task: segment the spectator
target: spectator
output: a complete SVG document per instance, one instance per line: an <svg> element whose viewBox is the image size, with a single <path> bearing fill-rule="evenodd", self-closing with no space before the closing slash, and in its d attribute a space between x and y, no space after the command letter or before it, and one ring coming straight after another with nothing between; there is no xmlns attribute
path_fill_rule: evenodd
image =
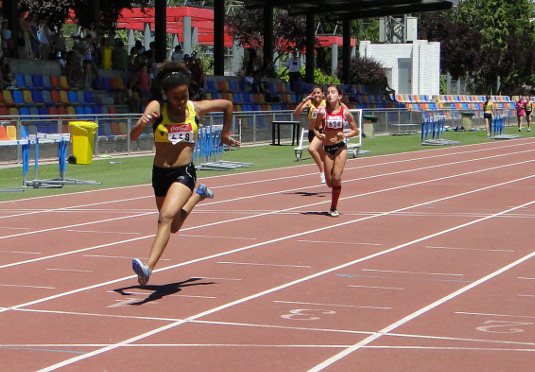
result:
<svg viewBox="0 0 535 372"><path fill-rule="evenodd" d="M269 84L265 81L261 83L260 88L261 93L263 93L265 101L270 103L274 103L281 102L281 98L275 94L270 91Z"/></svg>
<svg viewBox="0 0 535 372"><path fill-rule="evenodd" d="M195 56L195 58L192 58L190 63L188 67L189 67L190 73L191 71L192 82L196 84L199 90L204 88L205 79L204 70L199 56Z"/></svg>
<svg viewBox="0 0 535 372"><path fill-rule="evenodd" d="M33 15L29 14L27 18L27 21L29 25L30 29L30 35L31 55L31 59L35 59L39 58L40 54L40 45L41 43L38 36L38 30L39 28L37 24Z"/></svg>
<svg viewBox="0 0 535 372"><path fill-rule="evenodd" d="M82 64L84 72L84 89L92 89L93 74L95 75L97 80L100 81L99 71L97 67L94 63L93 58L94 45L91 37L89 32L85 37L81 47L82 55Z"/></svg>
<svg viewBox="0 0 535 372"><path fill-rule="evenodd" d="M122 40L118 39L116 44L112 51L111 59L112 63L111 67L116 70L127 71L128 69L128 65L129 59L127 50L124 47L124 43Z"/></svg>
<svg viewBox="0 0 535 372"><path fill-rule="evenodd" d="M116 40L116 31L114 30L110 30L107 38L105 44L106 47L116 47L119 40ZM124 41L123 43L123 48L124 46ZM127 54L128 56L128 53Z"/></svg>
<svg viewBox="0 0 535 372"><path fill-rule="evenodd" d="M16 87L16 79L14 76L9 60L5 55L1 60L0 67L0 71L2 79L1 80L1 89L3 90Z"/></svg>
<svg viewBox="0 0 535 372"><path fill-rule="evenodd" d="M526 114L526 102L524 98L521 95L515 105L516 106L516 110L518 126L518 131L521 132L522 130L523 118Z"/></svg>
<svg viewBox="0 0 535 372"><path fill-rule="evenodd" d="M12 33L10 29L8 27L9 23L8 19L3 19L2 24L2 30L1 34L2 40L2 46L3 56L7 57L11 57L13 54L13 46Z"/></svg>
<svg viewBox="0 0 535 372"><path fill-rule="evenodd" d="M173 53L172 54L171 59L172 61L176 61L182 64L184 55L183 53L181 44L177 44L179 45L176 45Z"/></svg>
<svg viewBox="0 0 535 372"><path fill-rule="evenodd" d="M84 29L84 37L87 37L88 35L93 39L91 40L96 40L98 35L97 36L97 32L96 27L94 22L91 22L89 26L89 28Z"/></svg>
<svg viewBox="0 0 535 372"><path fill-rule="evenodd" d="M65 54L66 64L64 70L64 75L66 75L68 80L69 86L74 87L83 88L83 85L80 84L83 83L84 72L81 65L81 58L79 54L75 50L67 52L62 52L62 55Z"/></svg>
<svg viewBox="0 0 535 372"><path fill-rule="evenodd" d="M120 105L128 105L130 112L137 113L141 112L141 100L138 91L134 90L132 86L134 82L131 80L127 87L119 93L118 100Z"/></svg>
<svg viewBox="0 0 535 372"><path fill-rule="evenodd" d="M39 25L39 32L41 44L40 47L40 52L39 56L41 60L47 60L50 58L51 48L51 42L52 34L48 24L49 18L44 18Z"/></svg>
<svg viewBox="0 0 535 372"><path fill-rule="evenodd" d="M18 46L18 54L19 58L26 59L30 59L32 55L32 52L30 40L30 26L25 17L27 13L25 10L20 10L18 20L21 34L17 40Z"/></svg>
<svg viewBox="0 0 535 372"><path fill-rule="evenodd" d="M142 55L147 51L140 40L136 40L134 48L135 47L137 51L138 56L139 55Z"/></svg>
<svg viewBox="0 0 535 372"><path fill-rule="evenodd" d="M150 100L152 95L151 94L152 80L149 75L147 65L143 64L136 73L137 85L140 93L141 103L142 107L145 107Z"/></svg>
<svg viewBox="0 0 535 372"><path fill-rule="evenodd" d="M134 47L132 47L130 51L130 53L128 57L128 70L132 71L132 72L136 71L137 67L136 68L137 62L137 54L138 56L137 49Z"/></svg>
<svg viewBox="0 0 535 372"><path fill-rule="evenodd" d="M295 93L299 93L297 84L301 77L300 71L301 67L301 60L297 54L297 49L294 49L288 61L289 81L291 90Z"/></svg>

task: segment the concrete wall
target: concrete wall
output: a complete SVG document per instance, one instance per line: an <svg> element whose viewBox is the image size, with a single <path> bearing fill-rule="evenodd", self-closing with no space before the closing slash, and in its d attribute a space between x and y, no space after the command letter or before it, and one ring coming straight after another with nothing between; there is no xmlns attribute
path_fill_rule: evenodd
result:
<svg viewBox="0 0 535 372"><path fill-rule="evenodd" d="M360 42L359 51L361 57L373 58L382 64L386 69L390 70L389 76L392 77L388 84L399 94L430 95L436 95L440 94L440 42L429 42L426 40L417 40L412 43L402 44L373 44L369 41L364 41ZM411 75L406 77L400 75L399 70L399 61L405 59L409 59L411 63ZM403 88L408 86L410 91L403 91ZM401 81L401 79L408 79L408 81Z"/></svg>

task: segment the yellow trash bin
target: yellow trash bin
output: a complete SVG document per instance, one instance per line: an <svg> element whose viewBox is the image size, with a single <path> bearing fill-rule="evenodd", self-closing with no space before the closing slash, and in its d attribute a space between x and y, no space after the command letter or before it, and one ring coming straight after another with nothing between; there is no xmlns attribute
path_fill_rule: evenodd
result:
<svg viewBox="0 0 535 372"><path fill-rule="evenodd" d="M113 48L111 47L102 47L103 57L103 69L110 70L112 65L112 54Z"/></svg>
<svg viewBox="0 0 535 372"><path fill-rule="evenodd" d="M92 164L94 139L98 126L96 123L87 121L76 121L72 122L69 122L69 128L72 138L72 150L76 160L76 164Z"/></svg>

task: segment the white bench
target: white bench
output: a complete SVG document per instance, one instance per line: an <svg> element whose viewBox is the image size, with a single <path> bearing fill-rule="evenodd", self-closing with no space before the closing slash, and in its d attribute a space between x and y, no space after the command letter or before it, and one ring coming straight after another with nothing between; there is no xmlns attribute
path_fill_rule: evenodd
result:
<svg viewBox="0 0 535 372"><path fill-rule="evenodd" d="M297 161L301 161L302 157L303 151L308 149L308 145L305 144L305 140L308 141L308 129L303 128L299 139L298 146L294 148L295 154ZM361 145L360 143L353 143L347 142L348 156L352 156L354 158L358 157L359 152ZM349 131L348 129L343 131Z"/></svg>

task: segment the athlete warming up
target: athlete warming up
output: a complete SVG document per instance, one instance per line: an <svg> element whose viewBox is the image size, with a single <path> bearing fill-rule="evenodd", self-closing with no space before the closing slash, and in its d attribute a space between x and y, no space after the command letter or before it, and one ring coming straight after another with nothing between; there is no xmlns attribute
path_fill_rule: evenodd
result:
<svg viewBox="0 0 535 372"><path fill-rule="evenodd" d="M309 144L308 151L318 167L320 174L320 182L325 184L324 165L323 161L325 154L322 147L322 142L314 135L314 126L319 111L324 109L325 105L325 102L322 89L319 85L315 85L311 93L298 104L294 111L294 115L297 116L301 114L304 110L308 108L309 129L308 136Z"/></svg>
<svg viewBox="0 0 535 372"><path fill-rule="evenodd" d="M359 131L354 120L353 116L349 110L341 104L342 91L340 87L336 86L329 86L327 90L325 110L319 112L314 131L315 135L322 141L325 157L324 161L326 181L327 185L332 188L332 201L329 215L333 217L338 217L337 205L341 191L342 175L346 161L347 155L347 147L345 139L358 135ZM350 129L348 132L344 132L344 126L347 121Z"/></svg>
<svg viewBox="0 0 535 372"><path fill-rule="evenodd" d="M152 171L152 184L159 213L156 235L152 243L149 258L146 264L137 258L132 261L132 268L137 275L139 284L146 285L155 266L165 250L171 234L179 231L185 220L199 201L213 197L213 193L204 185L200 184L195 192L196 172L193 162L193 154L198 131L198 121L206 113L217 111L223 113L223 126L221 143L231 146L240 146L239 142L229 137L232 115L232 102L225 100L206 100L195 102L189 100L187 70L177 62L171 61L162 64L155 82L158 91L165 95L165 99L151 101L138 121L133 127L130 134L132 140L137 139L149 124L153 129L156 148Z"/></svg>

